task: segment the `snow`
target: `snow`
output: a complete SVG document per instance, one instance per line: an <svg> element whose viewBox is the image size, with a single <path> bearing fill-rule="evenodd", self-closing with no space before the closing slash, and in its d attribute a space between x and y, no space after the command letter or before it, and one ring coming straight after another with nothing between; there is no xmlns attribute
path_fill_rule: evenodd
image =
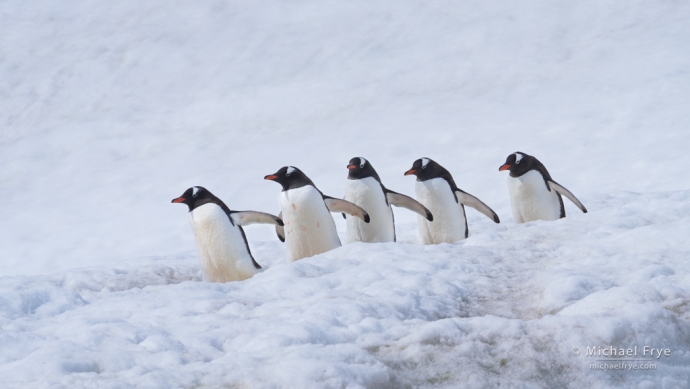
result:
<svg viewBox="0 0 690 389"><path fill-rule="evenodd" d="M671 233L660 243L654 231L665 231L690 223L690 190L657 194L622 193L591 198L592 213L558 221L494 226L487 220L463 243L426 246L412 243L350 244L324 254L292 263L284 261L285 247L273 241L258 245L256 257L273 259L265 271L246 281L221 284L200 282L199 266L192 255L150 260L120 266L79 269L42 276L5 277L0 282L3 350L0 374L17 387L27 380L42 388L50 385L88 387L217 387L223 385L271 387L375 387L452 386L487 387L502 384L530 387L630 387L645 381L667 387L682 387L687 381L690 362L690 311L688 304L690 283L689 242L686 234ZM572 357L570 349L609 344L622 347L643 346L671 348L672 356L659 358L655 372L590 372L591 357ZM414 226L408 226L404 236L413 237Z"/></svg>
<svg viewBox="0 0 690 389"><path fill-rule="evenodd" d="M0 210L0 373L5 387L189 388L216 387L382 388L419 387L607 387L686 388L690 379L690 191L689 73L690 7L686 2L547 1L503 2L318 2L313 0L240 2L196 1L7 1L0 3L0 186L4 205ZM202 184L233 209L279 213L279 188L262 178L284 165L300 167L327 196L343 195L350 157L367 157L388 188L412 196L414 179L402 175L414 160L426 155L448 168L461 188L481 199L501 216L501 225L468 208L469 239L455 244L419 245L414 213L395 208L398 243L350 244L314 257L287 264L285 248L269 225L245 228L254 257L266 270L245 281L219 284L204 281L184 208L169 203L186 188ZM535 156L590 210L586 215L566 200L567 219L514 224L504 173L496 170L517 149ZM670 348L670 357L655 358L656 370L592 371L586 347ZM342 240L346 223L335 214Z"/></svg>

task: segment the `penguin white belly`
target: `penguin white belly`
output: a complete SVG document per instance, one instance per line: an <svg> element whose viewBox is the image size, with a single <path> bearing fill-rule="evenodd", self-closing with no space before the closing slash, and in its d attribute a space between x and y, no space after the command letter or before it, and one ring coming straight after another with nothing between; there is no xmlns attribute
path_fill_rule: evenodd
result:
<svg viewBox="0 0 690 389"><path fill-rule="evenodd" d="M213 203L208 203L198 207L189 213L190 221L195 237L202 267L212 282L222 282L242 280L252 277L258 271L255 267L239 227L230 223L229 217L221 207Z"/></svg>
<svg viewBox="0 0 690 389"><path fill-rule="evenodd" d="M346 191L344 199L353 203L364 209L368 213L370 218L370 222L366 223L358 217L348 216L346 221L347 227L347 243L360 241L373 243L382 242L393 242L395 239L395 234L392 211L390 207L386 202L385 195L380 183L370 176L363 179L351 180L347 180Z"/></svg>
<svg viewBox="0 0 690 389"><path fill-rule="evenodd" d="M556 190L549 191L542 175L537 170L532 170L519 177L508 177L508 185L513 215L516 223L521 223L539 220L558 220L562 211Z"/></svg>
<svg viewBox="0 0 690 389"><path fill-rule="evenodd" d="M280 200L284 227L288 261L294 261L326 252L341 246L334 221L319 191L312 186L308 185L299 188L281 192Z"/></svg>
<svg viewBox="0 0 690 389"><path fill-rule="evenodd" d="M456 200L455 196L446 180L442 178L436 178L424 181L416 181L415 187L417 200L427 208L433 215L433 221L429 221L420 215L417 216L419 227L420 237L423 244L453 243L465 239L466 231L466 227L465 216L461 205Z"/></svg>

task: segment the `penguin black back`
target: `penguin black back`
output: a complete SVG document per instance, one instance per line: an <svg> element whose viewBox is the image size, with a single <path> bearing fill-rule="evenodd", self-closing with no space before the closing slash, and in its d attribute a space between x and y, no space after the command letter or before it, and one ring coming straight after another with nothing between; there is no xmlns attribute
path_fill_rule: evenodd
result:
<svg viewBox="0 0 690 389"><path fill-rule="evenodd" d="M548 189L548 181L553 181L549 173L543 164L535 157L522 152L516 152L511 154L506 158L506 162L499 169L499 171L509 170L511 177L519 177L527 173L532 170L538 171L544 179L545 183Z"/></svg>
<svg viewBox="0 0 690 389"><path fill-rule="evenodd" d="M373 178L380 183L382 183L376 171L373 167L369 161L362 157L353 157L349 162L347 166L349 170L348 175L348 179L353 180L359 179L363 179L369 177Z"/></svg>
<svg viewBox="0 0 690 389"><path fill-rule="evenodd" d="M284 166L275 173L264 177L264 179L274 181L278 183L283 187L282 191L286 191L292 189L296 189L308 185L315 186L313 182L298 168L291 166Z"/></svg>
<svg viewBox="0 0 690 389"><path fill-rule="evenodd" d="M205 188L200 186L194 186L189 188L179 197L172 200L172 203L183 203L187 205L190 212L203 205L209 203L213 203L219 206L229 215L231 211L222 201Z"/></svg>
<svg viewBox="0 0 690 389"><path fill-rule="evenodd" d="M452 191L455 192L458 188L449 171L433 160L429 158L420 158L413 162L412 168L405 172L405 175L414 175L417 177L417 181L425 181L437 178L441 178L447 181Z"/></svg>

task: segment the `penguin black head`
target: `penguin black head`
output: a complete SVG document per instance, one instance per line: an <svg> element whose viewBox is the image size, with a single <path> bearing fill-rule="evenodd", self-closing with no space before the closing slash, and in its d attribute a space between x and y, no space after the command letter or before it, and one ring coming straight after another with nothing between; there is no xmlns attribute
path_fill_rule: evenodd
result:
<svg viewBox="0 0 690 389"><path fill-rule="evenodd" d="M195 210L194 209L199 206L211 202L217 199L212 193L205 188L200 186L195 186L186 190L180 197L176 198L171 201L173 203L183 203L189 206L189 211Z"/></svg>
<svg viewBox="0 0 690 389"><path fill-rule="evenodd" d="M418 181L424 181L445 176L448 173L446 169L431 159L429 158L420 158L413 163L412 168L405 172L404 175L415 175Z"/></svg>
<svg viewBox="0 0 690 389"><path fill-rule="evenodd" d="M354 180L359 179L363 179L368 177L372 177L380 182L380 179L377 173L369 161L362 157L355 157L350 160L347 166L349 170L348 179Z"/></svg>
<svg viewBox="0 0 690 389"><path fill-rule="evenodd" d="M314 186L313 182L298 168L291 166L284 166L275 173L264 177L264 179L274 181L278 183L283 187L283 191L299 188L308 185Z"/></svg>
<svg viewBox="0 0 690 389"><path fill-rule="evenodd" d="M523 175L531 170L539 169L540 162L534 157L529 155L522 152L516 152L511 154L507 157L506 161L503 165L499 167L499 171L509 170L512 177L518 177Z"/></svg>

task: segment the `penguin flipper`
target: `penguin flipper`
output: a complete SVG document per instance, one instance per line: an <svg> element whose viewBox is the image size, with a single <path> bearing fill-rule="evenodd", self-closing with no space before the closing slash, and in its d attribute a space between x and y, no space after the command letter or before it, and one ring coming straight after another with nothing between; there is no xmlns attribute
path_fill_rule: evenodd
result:
<svg viewBox="0 0 690 389"><path fill-rule="evenodd" d="M389 203L398 207L402 207L417 213L429 221L433 221L433 216L431 212L423 205L417 201L410 197L390 190L386 189L386 197Z"/></svg>
<svg viewBox="0 0 690 389"><path fill-rule="evenodd" d="M280 225L276 225L275 230L276 228L276 233L278 237L281 242L285 242L285 234L283 225L282 224ZM278 216L282 221L282 211L281 211Z"/></svg>
<svg viewBox="0 0 690 389"><path fill-rule="evenodd" d="M365 223L369 223L370 219L369 215L365 210L358 206L348 201L334 198L324 195L323 197L326 205L330 212L338 212L348 214L352 216L358 217L364 221Z"/></svg>
<svg viewBox="0 0 690 389"><path fill-rule="evenodd" d="M573 203L584 213L588 212L584 205L568 190L559 184L552 180L549 180L548 183L550 187L560 194L567 198Z"/></svg>
<svg viewBox="0 0 690 389"><path fill-rule="evenodd" d="M262 212L250 211L232 211L230 215L234 222L242 226L245 226L253 224L274 224L278 226L283 226L283 222L281 218L267 213Z"/></svg>
<svg viewBox="0 0 690 389"><path fill-rule="evenodd" d="M470 194L459 189L456 189L455 194L458 201L463 204L467 206L471 207L475 209L486 216L491 219L496 223L500 223L500 220L497 214L488 206L480 200L474 196Z"/></svg>

